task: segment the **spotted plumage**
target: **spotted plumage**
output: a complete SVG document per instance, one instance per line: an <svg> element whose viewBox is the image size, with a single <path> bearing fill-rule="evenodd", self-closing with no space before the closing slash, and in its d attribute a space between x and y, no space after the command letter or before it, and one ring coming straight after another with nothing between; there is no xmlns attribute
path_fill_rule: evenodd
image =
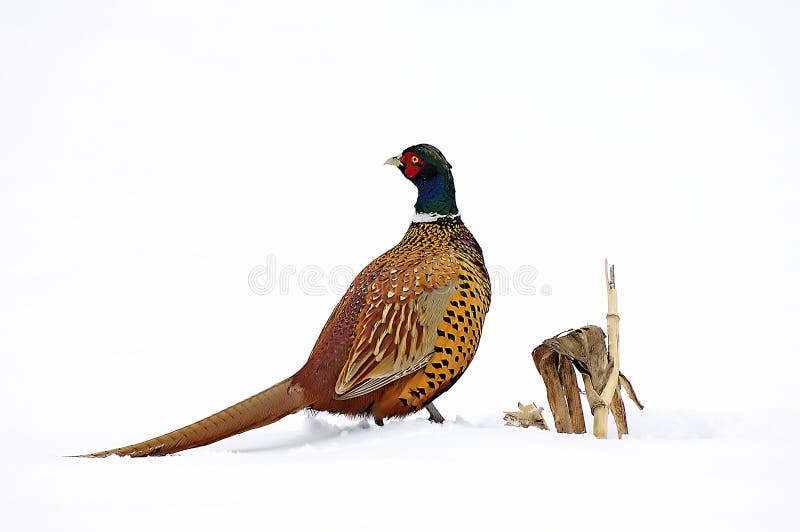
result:
<svg viewBox="0 0 800 532"><path fill-rule="evenodd" d="M401 156L389 159L418 190L415 216L402 241L374 260L358 274L327 321L305 365L292 377L244 401L189 426L141 443L87 456L167 454L202 445L248 430L269 424L286 415L305 408L351 415L371 415L380 425L386 417L403 416L426 407L436 416L432 401L457 381L475 356L491 296L490 285L480 246L462 221L456 203L451 167L439 150L429 145L417 145L405 150Z"/></svg>
<svg viewBox="0 0 800 532"><path fill-rule="evenodd" d="M413 223L400 243L367 266L357 277L332 315L326 328L335 324L330 333L324 330L314 351L331 351L329 342L338 342L337 334L346 337L343 343L349 346L334 387L335 395L314 405L318 409L350 414L371 413L376 419L407 414L423 407L448 388L459 378L475 354L490 299L490 286L480 247L459 216L442 218L434 222ZM362 301L358 315L351 311L352 300ZM308 363L313 365L317 359L313 354Z"/></svg>

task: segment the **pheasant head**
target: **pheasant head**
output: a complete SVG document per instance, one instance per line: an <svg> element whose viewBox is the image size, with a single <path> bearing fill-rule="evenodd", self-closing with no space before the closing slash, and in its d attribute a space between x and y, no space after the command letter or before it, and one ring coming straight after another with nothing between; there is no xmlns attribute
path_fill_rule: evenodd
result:
<svg viewBox="0 0 800 532"><path fill-rule="evenodd" d="M418 196L415 208L418 215L429 215L434 218L445 216L454 216L458 214L455 196L455 188L450 164L439 150L433 146L426 144L419 144L405 149L401 155L388 159L385 163L398 167L405 177L415 185L418 191Z"/></svg>

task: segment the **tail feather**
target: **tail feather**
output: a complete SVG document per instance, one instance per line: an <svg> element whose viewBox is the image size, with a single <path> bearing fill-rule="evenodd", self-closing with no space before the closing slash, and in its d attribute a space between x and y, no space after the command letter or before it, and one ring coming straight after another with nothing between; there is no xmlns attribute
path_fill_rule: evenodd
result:
<svg viewBox="0 0 800 532"><path fill-rule="evenodd" d="M100 452L92 453L80 456L100 458L113 455L137 457L165 455L196 447L203 446L234 435L270 424L288 415L296 412L310 405L312 401L307 399L303 389L289 378L255 395L206 418L182 428L136 444Z"/></svg>

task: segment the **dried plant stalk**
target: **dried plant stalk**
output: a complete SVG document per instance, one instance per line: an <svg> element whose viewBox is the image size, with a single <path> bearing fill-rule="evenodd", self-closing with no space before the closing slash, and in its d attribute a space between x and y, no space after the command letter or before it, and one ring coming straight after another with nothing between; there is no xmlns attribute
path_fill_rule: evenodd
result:
<svg viewBox="0 0 800 532"><path fill-rule="evenodd" d="M619 370L619 320L615 274L615 267L605 261L605 274L608 304L607 316L608 348L604 331L599 327L591 325L565 331L543 342L532 351L534 363L544 382L557 431L563 433L585 433L586 429L577 381L572 366L580 373L584 382L586 398L593 416L593 434L599 438L607 438L609 409L614 417L619 437L628 433L626 413L620 390L624 388L637 407L643 409L630 382Z"/></svg>
<svg viewBox="0 0 800 532"><path fill-rule="evenodd" d="M605 274L608 302L607 321L608 339L609 371L608 376L603 383L592 383L601 384L599 388L595 386L599 396L599 403L591 410L594 417L593 433L597 438L607 438L607 430L609 406L619 386L619 353L618 349L619 333L619 320L614 265L609 268L607 259L605 265Z"/></svg>
<svg viewBox="0 0 800 532"><path fill-rule="evenodd" d="M622 435L629 434L628 429L626 413L624 404L622 400L620 391L618 388L614 394L610 405L610 409L616 424L618 437L622 438Z"/></svg>
<svg viewBox="0 0 800 532"><path fill-rule="evenodd" d="M549 402L558 432L569 433L581 433L586 431L581 403L579 397L580 393L572 366L581 374L588 404L596 419L598 409L605 408L606 416L606 431L609 408L614 417L617 428L618 435L628 434L628 427L625 409L622 401L620 389L624 388L628 395L639 409L643 408L629 380L617 368L618 380L608 404L604 402L601 395L614 372L612 359L607 350L605 332L599 327L591 325L567 331L545 341L532 352L533 359L546 387Z"/></svg>
<svg viewBox="0 0 800 532"><path fill-rule="evenodd" d="M556 429L559 433L573 433L573 428L570 413L566 402L564 389L559 374L559 360L561 356L551 348L541 345L535 349L532 355L534 363L544 382L550 407L553 413Z"/></svg>
<svg viewBox="0 0 800 532"><path fill-rule="evenodd" d="M574 370L571 362L567 357L559 356L559 375L567 402L572 428L572 432L581 434L586 432L584 416L580 396L580 390L578 386Z"/></svg>

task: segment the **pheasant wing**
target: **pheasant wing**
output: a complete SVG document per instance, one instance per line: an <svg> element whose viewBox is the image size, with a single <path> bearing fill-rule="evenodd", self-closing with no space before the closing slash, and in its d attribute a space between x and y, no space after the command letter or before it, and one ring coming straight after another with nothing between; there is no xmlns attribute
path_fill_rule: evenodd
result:
<svg viewBox="0 0 800 532"><path fill-rule="evenodd" d="M366 303L360 315L355 331L355 338L347 360L337 380L335 391L338 399L346 399L366 394L425 367L432 355L437 337L437 328L445 313L459 275L458 264L454 255L445 254L434 259L384 266L369 288Z"/></svg>

